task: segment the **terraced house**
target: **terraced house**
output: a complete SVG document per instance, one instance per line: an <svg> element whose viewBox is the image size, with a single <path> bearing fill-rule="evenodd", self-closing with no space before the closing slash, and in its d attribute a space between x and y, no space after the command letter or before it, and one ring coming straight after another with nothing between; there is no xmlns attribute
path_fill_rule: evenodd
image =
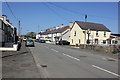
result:
<svg viewBox="0 0 120 80"><path fill-rule="evenodd" d="M39 34L39 39L49 40L50 41L54 43L60 40L65 40L70 41L70 28L72 24L71 22L70 25L66 26L63 25L63 24L57 27L50 28L43 32ZM37 36L38 36L38 35L37 34Z"/></svg>
<svg viewBox="0 0 120 80"><path fill-rule="evenodd" d="M93 23L87 22L85 22L75 21L71 29L70 34L70 44L73 45L88 44L109 44L109 39L111 32L107 27L102 24Z"/></svg>
<svg viewBox="0 0 120 80"><path fill-rule="evenodd" d="M9 22L11 21L7 20L7 16L6 15L2 15L2 17L0 19L0 46L5 46L5 44L10 43L16 42L17 40L17 32L16 28L12 25L13 24Z"/></svg>

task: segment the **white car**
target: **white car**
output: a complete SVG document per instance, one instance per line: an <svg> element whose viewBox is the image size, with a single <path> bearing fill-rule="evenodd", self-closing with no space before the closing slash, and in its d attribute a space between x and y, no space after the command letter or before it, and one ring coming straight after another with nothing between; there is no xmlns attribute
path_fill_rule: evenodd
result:
<svg viewBox="0 0 120 80"><path fill-rule="evenodd" d="M23 38L23 41L26 41L27 39L28 38Z"/></svg>

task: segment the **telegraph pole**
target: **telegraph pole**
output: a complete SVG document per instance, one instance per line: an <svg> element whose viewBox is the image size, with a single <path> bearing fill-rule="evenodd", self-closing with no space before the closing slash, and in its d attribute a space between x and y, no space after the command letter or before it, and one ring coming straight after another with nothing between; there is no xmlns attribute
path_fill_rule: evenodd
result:
<svg viewBox="0 0 120 80"><path fill-rule="evenodd" d="M85 14L85 22L87 22L87 14Z"/></svg>
<svg viewBox="0 0 120 80"><path fill-rule="evenodd" d="M19 19L18 26L18 37L20 41L20 21Z"/></svg>
<svg viewBox="0 0 120 80"><path fill-rule="evenodd" d="M20 37L20 21L19 19L18 28L18 33Z"/></svg>
<svg viewBox="0 0 120 80"><path fill-rule="evenodd" d="M84 48L86 48L86 42L87 44L86 39L86 30L84 31L85 37L84 44ZM87 22L87 14L85 14L84 19L85 17L85 22Z"/></svg>

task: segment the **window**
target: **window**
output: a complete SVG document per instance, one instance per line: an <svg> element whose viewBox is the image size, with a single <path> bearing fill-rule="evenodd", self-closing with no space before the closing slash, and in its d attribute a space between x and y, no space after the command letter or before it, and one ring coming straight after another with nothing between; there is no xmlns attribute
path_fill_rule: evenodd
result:
<svg viewBox="0 0 120 80"><path fill-rule="evenodd" d="M98 39L95 39L95 44L98 44Z"/></svg>
<svg viewBox="0 0 120 80"><path fill-rule="evenodd" d="M98 36L98 31L96 31L96 36Z"/></svg>
<svg viewBox="0 0 120 80"><path fill-rule="evenodd" d="M72 38L72 42L73 44L73 40Z"/></svg>
<svg viewBox="0 0 120 80"><path fill-rule="evenodd" d="M119 43L117 42L119 41L115 41L115 44Z"/></svg>
<svg viewBox="0 0 120 80"><path fill-rule="evenodd" d="M116 43L114 42L116 41L112 40L112 44Z"/></svg>
<svg viewBox="0 0 120 80"><path fill-rule="evenodd" d="M106 40L103 40L103 44L106 44Z"/></svg>
<svg viewBox="0 0 120 80"><path fill-rule="evenodd" d="M104 36L106 36L106 32L104 32Z"/></svg>
<svg viewBox="0 0 120 80"><path fill-rule="evenodd" d="M80 40L79 38L79 42L80 44Z"/></svg>
<svg viewBox="0 0 120 80"><path fill-rule="evenodd" d="M76 36L76 31L74 31L74 36Z"/></svg>

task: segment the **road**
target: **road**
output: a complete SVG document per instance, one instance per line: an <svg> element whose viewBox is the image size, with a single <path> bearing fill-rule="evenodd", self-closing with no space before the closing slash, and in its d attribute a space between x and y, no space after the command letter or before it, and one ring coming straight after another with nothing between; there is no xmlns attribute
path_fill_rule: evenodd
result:
<svg viewBox="0 0 120 80"><path fill-rule="evenodd" d="M117 78L119 77L118 72L118 62L117 60L113 61L108 60L107 61L106 56L104 56L96 54L92 54L91 52L87 51L72 49L68 47L57 45L48 44L42 43L35 43L35 47L30 47L30 50L36 62L36 64L39 70L40 70L40 74L41 74L46 78ZM45 66L43 65L47 65L47 67Z"/></svg>

